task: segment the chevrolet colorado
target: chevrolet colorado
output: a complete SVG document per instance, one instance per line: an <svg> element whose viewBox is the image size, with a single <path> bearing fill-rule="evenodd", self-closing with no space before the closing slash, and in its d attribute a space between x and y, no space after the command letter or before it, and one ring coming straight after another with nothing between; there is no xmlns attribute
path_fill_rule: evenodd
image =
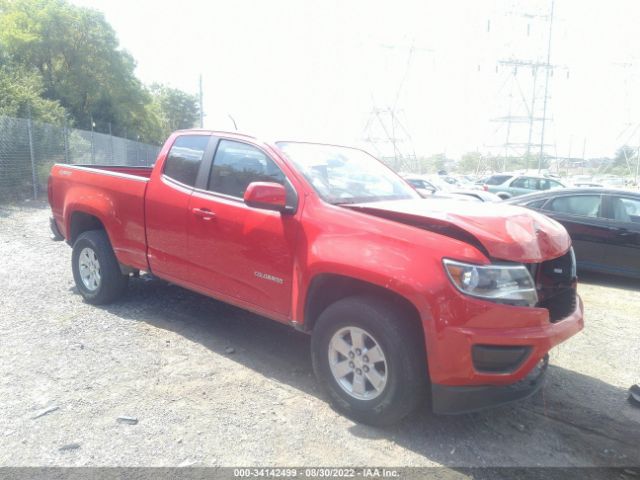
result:
<svg viewBox="0 0 640 480"><path fill-rule="evenodd" d="M171 134L152 167L53 165L48 188L53 235L72 246L72 271L78 290L88 303L105 304L124 294L130 275L144 271L186 288L225 301L311 334L311 355L315 373L336 407L356 420L377 425L395 423L428 397L433 411L446 414L473 411L529 396L541 387L548 362L548 351L583 328L583 305L576 292L575 260L568 235L561 225L543 215L514 206L424 199L393 171L362 150L339 146L289 141L268 143L243 134L188 129Z"/></svg>

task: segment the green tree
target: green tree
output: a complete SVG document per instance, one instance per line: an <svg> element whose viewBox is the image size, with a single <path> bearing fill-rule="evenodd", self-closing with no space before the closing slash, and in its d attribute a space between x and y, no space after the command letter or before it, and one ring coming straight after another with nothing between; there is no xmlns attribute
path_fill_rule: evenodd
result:
<svg viewBox="0 0 640 480"><path fill-rule="evenodd" d="M114 31L100 12L75 6L64 0L0 0L0 115L25 116L30 108L33 118L48 122L59 123L67 116L73 126L88 130L95 126L96 130L152 143L161 143L172 130L192 127L199 115L198 103L195 97L179 90L156 84L147 88L134 76L135 62L127 52L121 49Z"/></svg>
<svg viewBox="0 0 640 480"><path fill-rule="evenodd" d="M38 72L19 66L12 66L4 64L0 61L0 115L18 117L28 117L30 114L32 119L55 124L60 124L64 121L66 114L65 109L55 100L46 99L42 97L44 89L42 79Z"/></svg>
<svg viewBox="0 0 640 480"><path fill-rule="evenodd" d="M78 127L88 129L93 121L98 129L106 131L110 123L114 134L136 131L146 118L146 106L150 101L149 95L134 74L135 62L128 53L120 49L115 33L102 14L93 10L72 5L64 0L0 0L0 47L13 64L36 70L42 79L43 97L60 103L68 112Z"/></svg>
<svg viewBox="0 0 640 480"><path fill-rule="evenodd" d="M458 171L462 173L470 173L474 174L477 172L479 172L483 165L483 158L480 152L469 152L461 156L460 160L457 165Z"/></svg>
<svg viewBox="0 0 640 480"><path fill-rule="evenodd" d="M419 157L418 162L419 172L414 173L436 173L442 170L446 170L449 160L444 152L443 153L435 154L428 157Z"/></svg>
<svg viewBox="0 0 640 480"><path fill-rule="evenodd" d="M188 94L178 89L172 88L159 84L152 84L150 90L152 101L148 109L149 115L155 115L162 133L161 137L164 138L173 131L181 129L193 128L199 116L199 111L198 100L196 96Z"/></svg>
<svg viewBox="0 0 640 480"><path fill-rule="evenodd" d="M625 145L618 149L612 162L605 168L605 172L607 173L619 175L627 175L631 174L633 169L632 166L635 166L637 155L637 148L635 148Z"/></svg>

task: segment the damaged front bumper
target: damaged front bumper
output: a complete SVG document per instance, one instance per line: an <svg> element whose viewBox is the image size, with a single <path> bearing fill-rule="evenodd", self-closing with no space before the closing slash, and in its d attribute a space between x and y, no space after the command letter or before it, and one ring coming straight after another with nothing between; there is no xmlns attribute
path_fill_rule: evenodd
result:
<svg viewBox="0 0 640 480"><path fill-rule="evenodd" d="M523 379L513 384L496 386L491 385L483 386L454 386L438 384L431 384L432 396L432 410L438 414L463 414L498 406L515 401L524 399L536 393L543 385L548 365L548 355L545 355Z"/></svg>

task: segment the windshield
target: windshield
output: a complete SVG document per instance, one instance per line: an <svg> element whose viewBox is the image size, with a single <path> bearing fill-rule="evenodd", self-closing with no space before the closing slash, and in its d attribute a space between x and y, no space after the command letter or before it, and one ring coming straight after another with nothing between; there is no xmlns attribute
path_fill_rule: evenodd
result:
<svg viewBox="0 0 640 480"><path fill-rule="evenodd" d="M416 191L390 169L370 155L363 151L346 147L317 144L293 142L277 142L278 146L325 201L336 204L372 202L386 200L420 198Z"/></svg>

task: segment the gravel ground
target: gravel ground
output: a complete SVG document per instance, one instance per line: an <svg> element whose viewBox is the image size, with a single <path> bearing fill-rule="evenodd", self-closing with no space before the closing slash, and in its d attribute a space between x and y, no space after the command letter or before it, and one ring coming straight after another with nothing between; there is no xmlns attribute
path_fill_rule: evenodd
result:
<svg viewBox="0 0 640 480"><path fill-rule="evenodd" d="M640 283L589 276L579 288L586 305L587 328L552 352L549 378L542 392L526 401L480 413L451 417L437 417L423 409L393 428L378 429L356 424L331 410L312 376L308 337L287 327L148 277L133 279L127 296L118 303L101 309L84 303L75 289L70 268L71 249L65 244L49 241L47 206L33 203L0 207L0 466L104 466L253 465L450 466L640 466L640 411L627 403L627 387L640 380Z"/></svg>

